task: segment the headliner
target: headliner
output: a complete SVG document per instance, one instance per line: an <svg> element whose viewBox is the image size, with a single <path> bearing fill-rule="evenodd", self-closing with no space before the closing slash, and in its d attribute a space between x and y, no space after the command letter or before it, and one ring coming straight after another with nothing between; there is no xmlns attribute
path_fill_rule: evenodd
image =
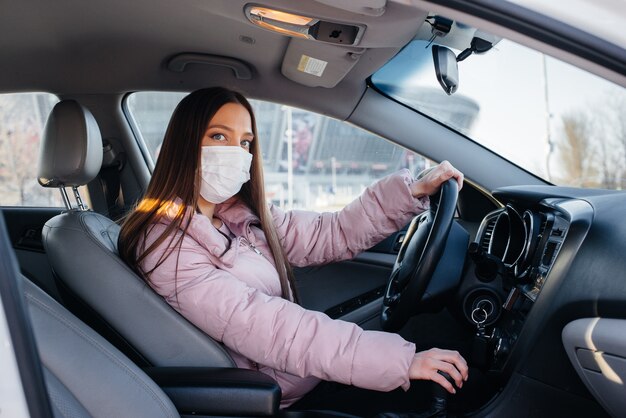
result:
<svg viewBox="0 0 626 418"><path fill-rule="evenodd" d="M43 1L31 0L3 1L4 11L0 16L0 92L45 91L65 96L92 94L119 94L141 90L163 90L186 91L210 85L221 85L241 90L252 97L268 98L290 104L299 103L302 96L307 96L307 102L325 102L326 112L345 119L358 102L365 89L365 79L392 57L412 38L425 13L400 3L389 3L382 17L373 17L352 13L311 1L298 3L298 12L366 25L367 29L359 46L368 48L359 61L340 84L332 89L306 87L289 80L281 74L280 67L290 39L256 27L249 23L242 12L248 1L150 0L116 0L99 2L68 0ZM183 73L175 73L166 68L168 58L183 52L201 53L235 57L249 63L253 70L252 81L235 80L230 70L219 67L192 65ZM293 3L287 0L264 1L287 11ZM256 42L252 45L241 41L240 36L252 37ZM389 33L390 22L394 31Z"/></svg>

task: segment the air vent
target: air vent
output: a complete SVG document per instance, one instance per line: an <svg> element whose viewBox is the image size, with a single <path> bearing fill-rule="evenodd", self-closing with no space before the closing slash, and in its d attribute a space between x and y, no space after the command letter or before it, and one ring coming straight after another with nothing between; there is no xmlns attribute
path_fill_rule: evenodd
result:
<svg viewBox="0 0 626 418"><path fill-rule="evenodd" d="M551 235L554 236L560 237L563 236L564 232L564 230L560 228L555 228L554 230L553 228Z"/></svg>
<svg viewBox="0 0 626 418"><path fill-rule="evenodd" d="M555 254L558 249L559 245L558 243L553 241L549 241L543 255L542 262L542 264L546 266L550 266L553 260Z"/></svg>
<svg viewBox="0 0 626 418"><path fill-rule="evenodd" d="M488 251L490 243L494 228L498 218L496 217L492 217L494 218L489 219L485 227L485 229L483 235L481 239L481 246L484 251Z"/></svg>
<svg viewBox="0 0 626 418"><path fill-rule="evenodd" d="M540 235L543 234L546 228L547 224L547 218L545 217L544 216L540 227L539 232Z"/></svg>

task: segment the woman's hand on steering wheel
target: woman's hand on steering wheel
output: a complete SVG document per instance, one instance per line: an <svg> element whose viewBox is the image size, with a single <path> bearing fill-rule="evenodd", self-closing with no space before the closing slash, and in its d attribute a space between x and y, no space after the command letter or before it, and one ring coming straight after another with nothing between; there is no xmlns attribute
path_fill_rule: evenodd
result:
<svg viewBox="0 0 626 418"><path fill-rule="evenodd" d="M468 366L464 358L456 351L435 348L428 350L416 353L410 366L409 371L409 378L412 380L431 380L439 384L449 392L455 394L456 390L448 380L438 372L440 371L445 372L454 380L457 388L461 388L468 377Z"/></svg>
<svg viewBox="0 0 626 418"><path fill-rule="evenodd" d="M443 161L438 165L425 170L419 174L417 179L410 185L411 192L414 197L430 196L436 193L444 182L453 177L457 181L459 190L461 190L463 184L464 176L460 171L455 168L447 161Z"/></svg>

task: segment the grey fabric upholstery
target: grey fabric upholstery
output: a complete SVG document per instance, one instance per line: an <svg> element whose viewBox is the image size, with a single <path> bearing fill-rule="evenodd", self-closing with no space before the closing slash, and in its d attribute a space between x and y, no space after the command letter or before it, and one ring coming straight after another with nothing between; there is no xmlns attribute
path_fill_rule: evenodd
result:
<svg viewBox="0 0 626 418"><path fill-rule="evenodd" d="M45 187L81 186L92 180L98 173L102 164L102 141L100 131L92 114L77 102L72 100L65 100L56 104L47 120L40 149L38 179L39 183Z"/></svg>
<svg viewBox="0 0 626 418"><path fill-rule="evenodd" d="M179 366L234 367L234 363L226 351L213 340L186 320L173 309L125 264L117 254L118 225L102 215L89 211L71 211L50 219L43 228L43 241L52 267L58 277L83 301L92 308L151 363L156 366Z"/></svg>
<svg viewBox="0 0 626 418"><path fill-rule="evenodd" d="M28 280L22 279L26 304L28 308L49 394L55 417L139 417L179 417L175 407L159 387L121 353Z"/></svg>

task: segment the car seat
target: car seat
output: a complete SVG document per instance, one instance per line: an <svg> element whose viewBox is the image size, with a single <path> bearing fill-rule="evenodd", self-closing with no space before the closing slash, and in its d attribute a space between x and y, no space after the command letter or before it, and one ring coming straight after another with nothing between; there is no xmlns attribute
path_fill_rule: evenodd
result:
<svg viewBox="0 0 626 418"><path fill-rule="evenodd" d="M14 349L30 415L36 417L90 418L95 417L171 418L183 416L207 417L226 416L280 416L284 418L297 418L354 417L329 411L279 411L280 389L277 383L265 374L249 370L220 368L174 367L149 368L147 374L108 342L25 277L18 274L17 262L11 250L3 218L0 214L0 320L9 320L11 343L5 341L9 350Z"/></svg>
<svg viewBox="0 0 626 418"><path fill-rule="evenodd" d="M60 188L68 210L46 222L42 234L43 243L63 297L75 314L108 338L110 334L120 336L122 342L113 340L120 349L136 361L137 353L145 365L171 366L235 367L233 360L223 347L189 322L173 309L121 260L117 251L119 226L107 217L85 208L78 194L78 187L87 184L97 176L102 163L102 140L99 128L92 114L76 101L63 100L54 107L46 123L41 146L38 179L42 186ZM73 208L65 187L73 189L77 205ZM104 333L100 326L93 325L96 320L103 322L112 329ZM96 315L89 315L92 309Z"/></svg>
<svg viewBox="0 0 626 418"><path fill-rule="evenodd" d="M180 417L171 401L159 387L133 363L101 337L76 318L40 289L26 279L22 279L22 286L40 356L44 378L54 416L69 417Z"/></svg>

